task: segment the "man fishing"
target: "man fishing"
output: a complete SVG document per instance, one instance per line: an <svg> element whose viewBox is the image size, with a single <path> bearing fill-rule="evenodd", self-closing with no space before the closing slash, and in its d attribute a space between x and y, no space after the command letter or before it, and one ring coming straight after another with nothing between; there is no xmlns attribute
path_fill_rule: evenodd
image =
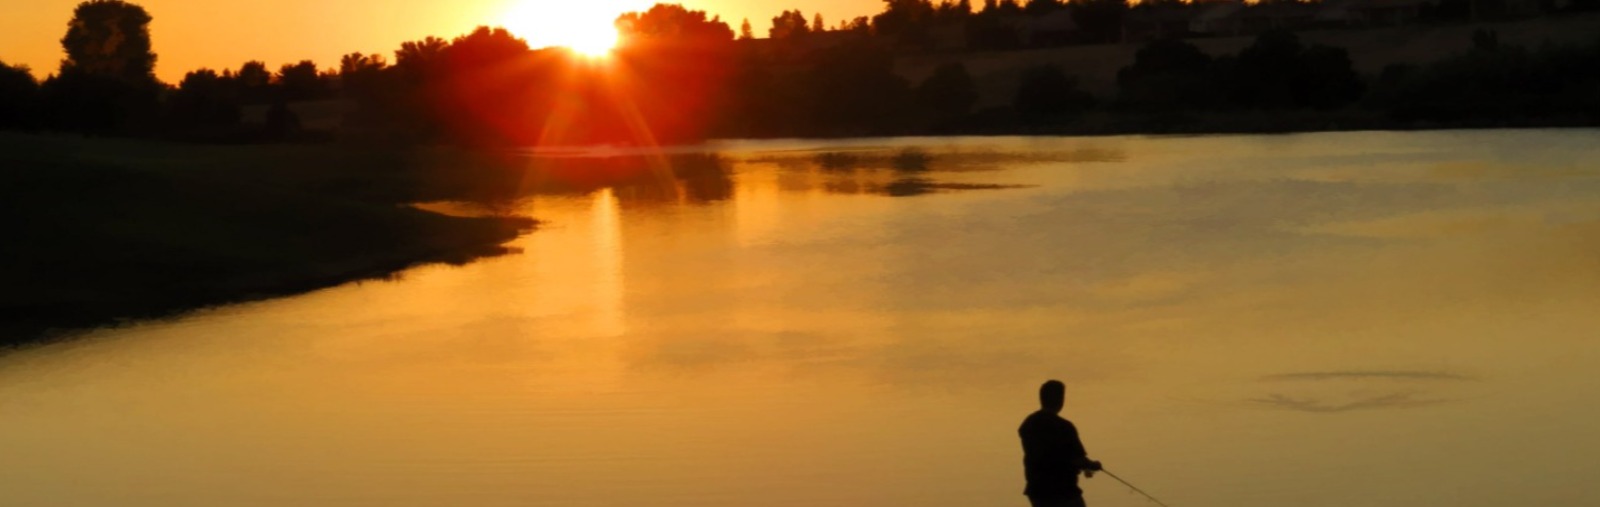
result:
<svg viewBox="0 0 1600 507"><path fill-rule="evenodd" d="M1085 507L1085 502L1078 484L1078 476L1081 471L1088 478L1102 469L1101 463L1089 459L1074 424L1058 415L1064 406L1064 384L1057 380L1049 380L1040 387L1039 396L1041 409L1027 416L1018 431L1023 444L1026 487L1024 493L1034 507Z"/></svg>

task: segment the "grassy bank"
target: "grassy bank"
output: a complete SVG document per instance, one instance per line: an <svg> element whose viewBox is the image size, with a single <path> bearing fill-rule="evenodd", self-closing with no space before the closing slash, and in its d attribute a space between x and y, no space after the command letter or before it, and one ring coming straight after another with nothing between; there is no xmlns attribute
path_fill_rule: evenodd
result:
<svg viewBox="0 0 1600 507"><path fill-rule="evenodd" d="M137 141L0 134L0 225L6 238L0 242L0 345L14 345L61 335L60 331L170 315L199 307L297 293L365 278L385 277L416 263L461 262L506 251L501 245L534 225L528 218L460 218L420 211L404 205L415 200L469 198L496 182L448 171L439 154L389 150L362 150L324 146L199 147Z"/></svg>

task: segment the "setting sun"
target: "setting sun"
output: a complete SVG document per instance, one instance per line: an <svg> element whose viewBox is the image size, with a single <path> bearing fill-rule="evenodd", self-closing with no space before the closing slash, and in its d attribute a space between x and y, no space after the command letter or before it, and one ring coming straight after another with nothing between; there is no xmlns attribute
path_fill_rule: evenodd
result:
<svg viewBox="0 0 1600 507"><path fill-rule="evenodd" d="M554 46L566 47L584 55L603 56L617 44L619 37L615 24L616 18L623 13L632 10L640 10L648 6L648 2L625 0L595 0L573 3L558 3L545 0L521 0L509 6L502 18L503 25L512 32L525 39L535 48Z"/></svg>

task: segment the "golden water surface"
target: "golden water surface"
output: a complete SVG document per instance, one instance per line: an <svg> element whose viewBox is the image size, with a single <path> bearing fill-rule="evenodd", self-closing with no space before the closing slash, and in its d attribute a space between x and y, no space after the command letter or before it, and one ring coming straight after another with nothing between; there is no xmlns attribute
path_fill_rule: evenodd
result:
<svg viewBox="0 0 1600 507"><path fill-rule="evenodd" d="M1600 132L1575 130L1184 137L916 139L717 143L722 171L570 192L525 194L510 206L545 223L515 243L523 252L459 266L420 266L399 277L86 334L77 340L0 355L0 506L1025 506L1017 429L1043 379L1068 383L1067 415L1104 466L1174 507L1600 505L1600 402ZM1119 484L1099 476L1082 484L1095 507L1152 505ZM424 207L470 211L468 203L431 203Z"/></svg>

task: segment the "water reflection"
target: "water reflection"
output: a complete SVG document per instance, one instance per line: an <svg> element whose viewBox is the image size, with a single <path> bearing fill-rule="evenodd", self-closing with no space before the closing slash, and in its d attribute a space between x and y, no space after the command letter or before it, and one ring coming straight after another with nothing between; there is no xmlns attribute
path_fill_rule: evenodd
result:
<svg viewBox="0 0 1600 507"><path fill-rule="evenodd" d="M596 265L596 299L598 309L595 313L597 334L603 336L620 336L626 333L624 309L625 285L623 235L621 227L620 203L610 188L598 193L594 199L592 224L595 240L593 252Z"/></svg>

